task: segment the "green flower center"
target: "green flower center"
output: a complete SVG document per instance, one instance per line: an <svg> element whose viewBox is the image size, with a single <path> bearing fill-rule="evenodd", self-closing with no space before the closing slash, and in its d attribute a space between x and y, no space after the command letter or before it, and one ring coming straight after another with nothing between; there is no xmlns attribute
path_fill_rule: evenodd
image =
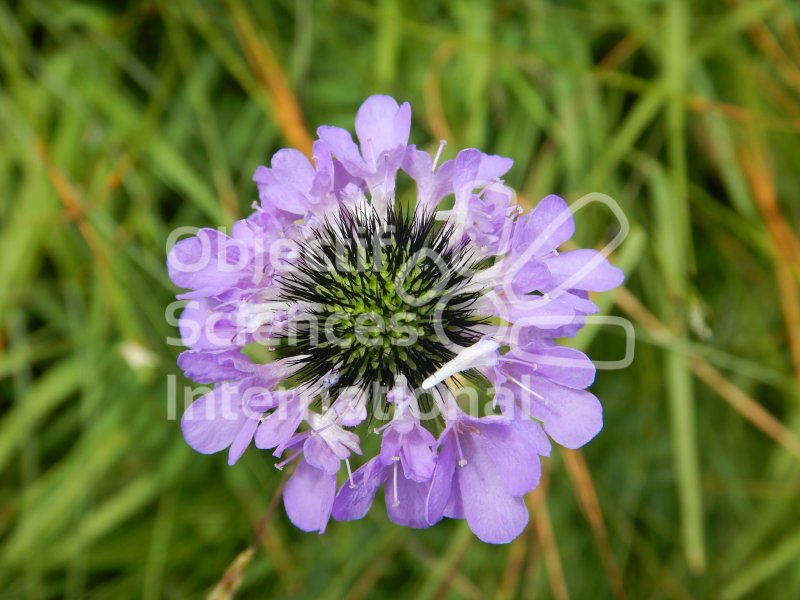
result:
<svg viewBox="0 0 800 600"><path fill-rule="evenodd" d="M298 375L303 382L315 382L333 372L338 386L389 387L401 373L413 388L455 356L451 347L471 345L480 337L477 328L484 320L474 314L472 306L479 294L467 290L474 264L463 245L452 240L452 229L436 223L432 216L390 211L384 220L373 212L342 212L335 221L324 223L304 245L297 269L283 278L283 301L304 303L306 312L280 344L282 356L294 356L301 368Z"/></svg>

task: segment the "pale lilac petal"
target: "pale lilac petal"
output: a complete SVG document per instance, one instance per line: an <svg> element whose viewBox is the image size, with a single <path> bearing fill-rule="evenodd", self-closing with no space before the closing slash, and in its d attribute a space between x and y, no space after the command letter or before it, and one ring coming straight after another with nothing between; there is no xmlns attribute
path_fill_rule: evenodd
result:
<svg viewBox="0 0 800 600"><path fill-rule="evenodd" d="M465 519L466 517L464 511L460 487L457 484L453 486L450 498L444 510L444 516L451 519Z"/></svg>
<svg viewBox="0 0 800 600"><path fill-rule="evenodd" d="M282 400L278 408L268 415L259 426L254 436L256 447L261 449L280 448L294 435L302 420L302 407L299 401L289 395L289 399Z"/></svg>
<svg viewBox="0 0 800 600"><path fill-rule="evenodd" d="M269 187L260 193L260 198L264 207L269 207L291 213L294 217L306 215L311 205L306 195L296 188L288 184L277 184Z"/></svg>
<svg viewBox="0 0 800 600"><path fill-rule="evenodd" d="M479 180L489 181L500 178L512 168L514 162L511 158L494 155L483 154L480 162L477 176Z"/></svg>
<svg viewBox="0 0 800 600"><path fill-rule="evenodd" d="M533 260L517 268L513 263L512 268L517 269L511 271L508 275L511 280L511 287L514 293L522 295L538 290L540 291L552 286L552 279L549 271L547 267L544 263L537 260Z"/></svg>
<svg viewBox="0 0 800 600"><path fill-rule="evenodd" d="M405 103L400 107L391 96L375 95L368 98L359 108L355 121L355 128L360 144L363 157L374 169L377 164L379 155L393 150L399 146L403 146L407 144L410 131L410 121L411 113L409 104Z"/></svg>
<svg viewBox="0 0 800 600"><path fill-rule="evenodd" d="M214 390L204 395L190 405L183 414L181 422L182 431L187 443L198 452L205 454L209 454L221 451L231 445L244 424L248 419L242 412L237 391L234 387L224 384L216 385Z"/></svg>
<svg viewBox="0 0 800 600"><path fill-rule="evenodd" d="M337 416L337 422L342 425L349 427L355 427L364 421L367 416L366 404L367 400L363 392L359 389L355 388L351 388L342 391L332 407Z"/></svg>
<svg viewBox="0 0 800 600"><path fill-rule="evenodd" d="M583 353L575 349L561 346L546 347L527 347L523 346L504 355L502 360L506 363L506 369L517 377L524 376L544 377L558 384L575 389L584 389L593 383L596 369L590 359Z"/></svg>
<svg viewBox="0 0 800 600"><path fill-rule="evenodd" d="M465 195L476 189L483 187L505 174L513 165L513 159L494 155L487 155L475 149L464 149L457 155L453 169L453 187L457 198L463 203L468 199Z"/></svg>
<svg viewBox="0 0 800 600"><path fill-rule="evenodd" d="M340 521L347 521L361 519L367 514L372 504L378 488L383 484L391 470L383 465L377 457L367 462L353 473L354 488L352 487L349 479L344 482L337 495L333 507L333 517Z"/></svg>
<svg viewBox="0 0 800 600"><path fill-rule="evenodd" d="M478 173L483 153L475 149L466 149L459 152L454 162L453 179L453 187L458 201L463 202L467 202L470 194L476 187L480 187L484 182L477 181Z"/></svg>
<svg viewBox="0 0 800 600"><path fill-rule="evenodd" d="M431 526L426 519L426 501L428 494L429 484L406 479L398 472L396 492L395 488L395 478L388 476L385 487L385 499L388 517L394 524L415 528L425 528Z"/></svg>
<svg viewBox="0 0 800 600"><path fill-rule="evenodd" d="M233 342L236 332L231 320L231 313L223 312L215 309L216 302L208 298L202 298L188 302L178 318L178 326L183 344L193 350L204 351L217 351L240 348Z"/></svg>
<svg viewBox="0 0 800 600"><path fill-rule="evenodd" d="M362 158L357 145L353 142L351 134L345 130L337 127L323 126L318 128L317 132L320 139L324 142L326 146L346 169L351 175L358 176L362 176L367 173L367 169Z"/></svg>
<svg viewBox="0 0 800 600"><path fill-rule="evenodd" d="M413 178L417 187L417 208L427 212L435 209L443 198L452 192L452 177L454 161L447 161L440 166L436 172L433 171L433 160L429 153L418 149L412 145L407 148L402 165L403 170Z"/></svg>
<svg viewBox="0 0 800 600"><path fill-rule="evenodd" d="M484 542L497 544L510 542L522 532L528 523L529 513L522 499L511 495L505 490L495 463L483 449L477 446L477 435L462 435L461 441L466 463L456 468L456 475L460 489L464 514L470 528L476 536Z"/></svg>
<svg viewBox="0 0 800 600"><path fill-rule="evenodd" d="M443 442L440 447L440 452L438 456L426 502L426 520L428 524L433 524L439 521L442 517L451 495L456 462L456 454L455 443L452 430L448 429L442 435Z"/></svg>
<svg viewBox="0 0 800 600"><path fill-rule="evenodd" d="M202 351L186 351L180 354L177 361L179 367L183 370L186 377L199 383L209 383L241 378L249 375L252 371L252 361L238 349L233 349L216 352Z"/></svg>
<svg viewBox="0 0 800 600"><path fill-rule="evenodd" d="M421 482L431 480L436 463L435 456L430 448L435 441L429 431L417 425L405 436L400 455L405 477Z"/></svg>
<svg viewBox="0 0 800 600"><path fill-rule="evenodd" d="M312 433L307 439L304 445L304 453L305 459L311 466L324 471L330 474L334 474L338 472L340 465L341 459L336 456L328 444L318 435Z"/></svg>
<svg viewBox="0 0 800 600"><path fill-rule="evenodd" d="M231 465L235 464L249 446L253 438L253 436L258 426L258 420L253 418L247 418L243 423L239 432L233 441L230 447L229 452L228 464Z"/></svg>
<svg viewBox="0 0 800 600"><path fill-rule="evenodd" d="M599 312L599 307L593 302L587 298L582 297L580 294L585 293L585 291L577 290L571 290L567 292L558 292L558 298L567 303L574 309L576 313L589 314L594 314ZM563 337L561 336L553 336L556 337Z"/></svg>
<svg viewBox="0 0 800 600"><path fill-rule="evenodd" d="M404 435L398 427L389 426L382 434L381 445L379 456L381 461L384 465L392 465L395 461L395 459L400 457L401 447Z"/></svg>
<svg viewBox="0 0 800 600"><path fill-rule="evenodd" d="M306 193L310 191L315 175L313 167L306 156L300 151L293 149L281 149L272 156L271 165L274 174L277 181L290 184L297 189Z"/></svg>
<svg viewBox="0 0 800 600"><path fill-rule="evenodd" d="M610 290L619 286L624 281L624 275L622 271L608 262L602 253L591 249L580 249L561 253L557 256L548 258L546 264L552 275L555 284L567 289L575 289L601 292Z"/></svg>
<svg viewBox="0 0 800 600"><path fill-rule="evenodd" d="M249 264L249 255L247 247L239 241L213 229L204 228L198 231L195 236L179 240L168 253L167 264L169 275L174 284L195 291L179 295L183 299L191 299L215 295L230 288L241 278L247 274L246 270Z"/></svg>
<svg viewBox="0 0 800 600"><path fill-rule="evenodd" d="M309 532L316 531L323 534L330 517L336 491L336 477L309 465L305 460L301 460L294 473L288 481L283 494L285 510L291 522L301 530Z"/></svg>
<svg viewBox="0 0 800 600"><path fill-rule="evenodd" d="M553 251L570 239L574 233L575 229L574 219L568 204L561 197L554 195L549 195L541 200L531 212L518 221L515 237L515 250L520 253L527 252L532 256L539 256Z"/></svg>
<svg viewBox="0 0 800 600"><path fill-rule="evenodd" d="M546 352L540 353L536 361L538 375L545 377L561 385L576 389L583 389L591 385L594 381L596 370L591 360L583 353L573 348L558 346L550 349Z"/></svg>
<svg viewBox="0 0 800 600"><path fill-rule="evenodd" d="M575 316L575 311L565 295L559 297L521 296L515 299L510 299L503 296L496 296L486 301L494 303L495 311L488 314L496 314L520 327L525 326L535 326L541 329L553 329L571 324Z"/></svg>
<svg viewBox="0 0 800 600"><path fill-rule="evenodd" d="M538 424L526 418L510 421L497 421L492 423L480 420L475 420L480 433L471 436L475 449L489 457L494 465L494 472L506 492L514 496L521 496L533 490L538 486L541 474L540 455L549 454L549 442Z"/></svg>
<svg viewBox="0 0 800 600"><path fill-rule="evenodd" d="M534 391L545 399L533 398L529 400L532 415L543 422L545 431L554 441L563 446L572 449L581 447L593 438L603 427L602 407L598 399L592 394L586 391L567 388L541 378L536 383Z"/></svg>

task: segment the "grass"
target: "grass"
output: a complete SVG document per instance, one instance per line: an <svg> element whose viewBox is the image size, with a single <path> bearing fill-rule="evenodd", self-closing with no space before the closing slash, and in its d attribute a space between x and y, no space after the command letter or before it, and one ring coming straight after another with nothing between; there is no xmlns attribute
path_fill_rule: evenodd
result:
<svg viewBox="0 0 800 600"><path fill-rule="evenodd" d="M800 240L800 136L800 4L774 0L716 2L407 2L352 0L202 3L157 1L119 5L60 0L0 4L0 463L0 589L4 598L194 598L211 592L218 597L269 597L562 598L800 597L800 438ZM369 93L392 93L414 106L412 141L425 145L448 139L447 155L469 145L516 159L509 180L526 204L555 191L573 201L591 191L613 196L631 223L630 235L612 257L627 273L626 289L598 298L609 313L632 319L636 333L635 362L625 370L601 372L593 389L605 404L605 431L581 452L557 451L547 465L547 483L529 497L533 520L524 535L507 547L484 546L458 521L417 532L393 527L378 506L364 522L331 525L326 536L301 534L273 507L282 477L269 458L251 450L234 469L221 456L199 456L186 447L166 404L169 385L185 386L174 364L177 350L164 342L176 333L164 314L175 293L163 268L167 238L175 227L227 225L246 212L256 193L249 177L280 146L308 149L317 124L350 125L354 110ZM599 246L616 233L610 211L590 206L578 215L579 243ZM615 360L625 352L618 328L590 328L576 342L599 360Z"/></svg>

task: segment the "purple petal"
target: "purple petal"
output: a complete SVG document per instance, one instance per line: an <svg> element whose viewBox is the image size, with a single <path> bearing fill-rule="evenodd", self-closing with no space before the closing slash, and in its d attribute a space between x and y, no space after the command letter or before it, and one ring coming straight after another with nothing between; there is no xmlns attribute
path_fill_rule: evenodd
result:
<svg viewBox="0 0 800 600"><path fill-rule="evenodd" d="M596 369L588 356L578 350L567 347L558 346L548 350L547 352L539 353L539 357L536 362L538 374L564 386L576 389L583 389L589 386L594 382Z"/></svg>
<svg viewBox="0 0 800 600"><path fill-rule="evenodd" d="M213 351L217 352L223 350L234 349L238 350L239 346L235 344L236 331L231 320L231 314L217 309L217 302L208 298L202 298L189 301L179 317L178 324L182 342L192 350Z"/></svg>
<svg viewBox="0 0 800 600"><path fill-rule="evenodd" d="M461 490L457 484L453 486L451 495L444 512L444 516L451 519L465 519L466 517L464 513L463 502L461 496Z"/></svg>
<svg viewBox="0 0 800 600"><path fill-rule="evenodd" d="M337 416L337 422L342 425L349 427L355 427L365 420L367 416L366 403L366 398L360 390L352 388L348 388L340 392L339 396L334 403L332 408Z"/></svg>
<svg viewBox="0 0 800 600"><path fill-rule="evenodd" d="M539 379L536 383L534 391L545 399L533 398L529 400L532 415L543 422L545 431L557 443L565 447L573 449L581 447L594 437L603 427L602 407L598 399L591 393L561 386L544 379Z"/></svg>
<svg viewBox="0 0 800 600"><path fill-rule="evenodd" d="M457 155L453 169L453 187L457 202L463 206L468 202L471 192L476 189L482 188L508 171L514 163L511 159L499 156L485 154L475 149L464 149Z"/></svg>
<svg viewBox="0 0 800 600"><path fill-rule="evenodd" d="M324 471L332 475L338 472L342 460L336 456L329 445L324 441L320 435L312 433L306 440L304 447L304 453L305 459L311 466Z"/></svg>
<svg viewBox="0 0 800 600"><path fill-rule="evenodd" d="M399 458L404 436L398 427L390 426L383 432L381 442L379 457L382 463L387 466L392 465L395 461L395 457Z"/></svg>
<svg viewBox="0 0 800 600"><path fill-rule="evenodd" d="M264 207L285 211L294 215L304 215L309 211L311 206L306 195L302 192L291 185L287 184L278 184L269 187L262 191L259 196Z"/></svg>
<svg viewBox="0 0 800 600"><path fill-rule="evenodd" d="M393 150L407 144L410 131L411 108L407 102L400 107L395 100L389 96L383 95L374 95L366 99L359 109L355 121L355 128L361 147L363 157L374 170L377 164L379 155Z"/></svg>
<svg viewBox="0 0 800 600"><path fill-rule="evenodd" d="M413 145L408 147L401 166L414 180L417 186L417 205L424 210L434 210L442 199L452 192L452 176L455 163L451 160L444 162L434 173L433 168L433 160L428 152L416 149Z"/></svg>
<svg viewBox="0 0 800 600"><path fill-rule="evenodd" d="M178 366L183 370L186 377L200 383L209 383L241 378L250 374L252 370L252 361L237 349L232 349L219 352L199 351L186 351L180 354L177 361Z"/></svg>
<svg viewBox="0 0 800 600"><path fill-rule="evenodd" d="M576 312L566 298L560 297L522 296L517 299L509 299L503 296L496 296L488 300L494 303L498 316L515 323L518 327L529 326L533 325L541 329L554 329L572 323Z"/></svg>
<svg viewBox="0 0 800 600"><path fill-rule="evenodd" d="M333 517L340 521L347 521L361 519L368 513L378 489L384 482L391 471L383 465L376 456L353 473L354 487L350 487L349 478L340 488L333 505Z"/></svg>
<svg viewBox="0 0 800 600"><path fill-rule="evenodd" d="M513 263L511 266L511 271L508 275L511 279L511 286L514 293L522 295L538 290L542 290L552 285L552 279L549 271L545 264L535 259L530 261L518 268Z"/></svg>
<svg viewBox="0 0 800 600"><path fill-rule="evenodd" d="M527 251L533 256L541 256L556 249L571 238L575 230L574 219L567 203L561 198L555 195L549 195L541 200L531 212L518 221L515 237L515 250L520 253Z"/></svg>
<svg viewBox="0 0 800 600"><path fill-rule="evenodd" d="M476 445L477 435L462 435L461 442L467 464L457 467L456 473L465 517L470 528L476 536L484 542L498 544L510 542L520 534L528 523L529 513L522 499L511 495L505 490L495 463L484 450Z"/></svg>
<svg viewBox="0 0 800 600"><path fill-rule="evenodd" d="M229 452L228 464L231 465L235 464L245 451L250 444L257 427L258 427L258 419L248 418L244 422L239 432L233 441L230 447Z"/></svg>
<svg viewBox="0 0 800 600"><path fill-rule="evenodd" d="M236 388L226 384L216 385L214 390L204 395L189 406L183 414L181 422L182 431L187 443L196 451L205 454L218 452L230 446L248 419L242 412L238 395Z"/></svg>
<svg viewBox="0 0 800 600"><path fill-rule="evenodd" d="M546 347L524 347L518 348L504 355L502 360L506 362L505 368L518 379L525 376L544 377L558 384L575 389L584 389L593 383L595 376L595 368L592 362L584 353L572 348L560 346Z"/></svg>
<svg viewBox="0 0 800 600"><path fill-rule="evenodd" d="M306 532L317 531L323 534L330 517L336 491L336 477L309 465L305 460L301 460L292 476L288 481L283 494L284 506L290 521L298 528Z"/></svg>
<svg viewBox="0 0 800 600"><path fill-rule="evenodd" d="M277 409L268 415L259 426L255 434L255 443L257 448L266 449L280 447L292 437L302 421L302 407L299 400L290 396L289 400L282 400Z"/></svg>
<svg viewBox="0 0 800 600"><path fill-rule="evenodd" d="M213 229L206 228L199 230L195 236L179 240L168 253L167 264L169 275L174 284L195 291L179 295L183 299L188 299L212 296L227 290L246 274L246 270L249 264L249 253L243 243Z"/></svg>
<svg viewBox="0 0 800 600"><path fill-rule="evenodd" d="M417 482L406 478L398 472L396 493L395 489L395 477L388 477L385 488L385 499L388 517L394 524L415 528L425 528L431 526L426 519L426 501L428 494L429 484Z"/></svg>
<svg viewBox="0 0 800 600"><path fill-rule="evenodd" d="M494 472L506 492L514 496L521 496L535 489L539 484L541 473L539 456L549 454L550 445L540 426L528 418L510 421L486 422L485 419L471 421L478 424L480 433L472 436L472 442L476 450L489 457L494 465Z"/></svg>
<svg viewBox="0 0 800 600"><path fill-rule="evenodd" d="M440 451L434 471L429 492L426 501L426 521L430 526L441 519L451 495L456 462L455 440L451 437L455 434L451 429L446 429L442 435L443 442L440 447Z"/></svg>
<svg viewBox="0 0 800 600"><path fill-rule="evenodd" d="M310 191L315 175L314 168L305 155L299 151L294 149L281 149L273 155L271 162L272 171L277 181L283 183L287 183L299 190L305 192Z"/></svg>
<svg viewBox="0 0 800 600"><path fill-rule="evenodd" d="M363 161L357 145L353 142L351 134L342 128L327 126L323 126L318 128L317 132L320 139L324 142L326 147L330 150L351 175L361 177L367 172L366 166Z"/></svg>
<svg viewBox="0 0 800 600"><path fill-rule="evenodd" d="M555 284L566 289L573 289L593 291L607 291L617 287L624 281L624 275L622 271L608 262L602 253L591 249L582 249L569 251L547 259L546 264L553 277Z"/></svg>
<svg viewBox="0 0 800 600"><path fill-rule="evenodd" d="M415 426L409 433L405 435L400 455L405 477L420 482L429 481L432 477L436 462L431 446L435 441L429 431L419 426Z"/></svg>

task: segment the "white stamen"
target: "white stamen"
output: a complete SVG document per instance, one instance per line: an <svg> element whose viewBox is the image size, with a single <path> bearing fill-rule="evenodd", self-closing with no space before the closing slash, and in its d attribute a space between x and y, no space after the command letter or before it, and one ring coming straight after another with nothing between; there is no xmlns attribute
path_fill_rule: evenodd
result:
<svg viewBox="0 0 800 600"><path fill-rule="evenodd" d="M397 486L397 461L393 465L393 491L394 499L393 506L395 507L399 506L400 503L398 495Z"/></svg>
<svg viewBox="0 0 800 600"><path fill-rule="evenodd" d="M349 484L350 489L355 489L356 485L354 481L350 463L349 464L349 459L345 459L345 462L348 474Z"/></svg>
<svg viewBox="0 0 800 600"><path fill-rule="evenodd" d="M422 389L429 390L446 379L460 372L477 367L486 366L491 366L497 363L498 359L497 351L499 347L498 343L491 339L483 339L463 350L453 359L444 365L432 375L423 381L422 385Z"/></svg>
<svg viewBox="0 0 800 600"><path fill-rule="evenodd" d="M508 377L510 381L515 383L522 389L527 392L531 394L535 397L543 401L546 406L549 402L546 398L539 394L535 392L518 380L512 377Z"/></svg>
<svg viewBox="0 0 800 600"><path fill-rule="evenodd" d="M275 465L276 469L280 471L282 471L286 464L290 462L300 454L301 454L302 450L299 450L283 461Z"/></svg>
<svg viewBox="0 0 800 600"><path fill-rule="evenodd" d="M433 161L432 167L432 171L435 171L439 160L443 150L447 143L446 140L440 140L439 147Z"/></svg>
<svg viewBox="0 0 800 600"><path fill-rule="evenodd" d="M460 458L458 462L459 467L464 467L469 462L464 458L459 436L458 431L454 428L453 432L456 441L457 449Z"/></svg>

